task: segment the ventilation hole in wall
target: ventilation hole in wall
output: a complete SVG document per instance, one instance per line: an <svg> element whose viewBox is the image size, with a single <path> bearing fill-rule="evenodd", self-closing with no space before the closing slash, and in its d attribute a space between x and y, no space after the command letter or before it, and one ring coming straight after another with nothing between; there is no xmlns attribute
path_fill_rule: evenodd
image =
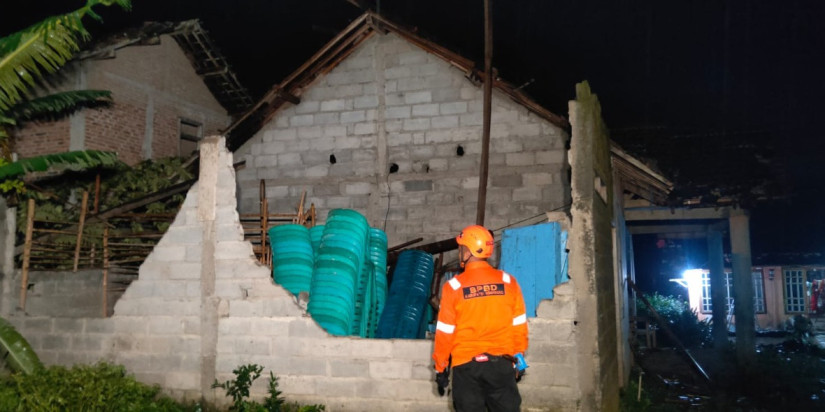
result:
<svg viewBox="0 0 825 412"><path fill-rule="evenodd" d="M330 154L329 159L330 164L336 164L337 160L334 154Z"/></svg>
<svg viewBox="0 0 825 412"><path fill-rule="evenodd" d="M399 167L396 163L392 163L390 166L389 172L391 173L395 173L398 172L399 168Z"/></svg>
<svg viewBox="0 0 825 412"><path fill-rule="evenodd" d="M464 148L460 145L459 145L456 150L456 155L460 157L464 155Z"/></svg>

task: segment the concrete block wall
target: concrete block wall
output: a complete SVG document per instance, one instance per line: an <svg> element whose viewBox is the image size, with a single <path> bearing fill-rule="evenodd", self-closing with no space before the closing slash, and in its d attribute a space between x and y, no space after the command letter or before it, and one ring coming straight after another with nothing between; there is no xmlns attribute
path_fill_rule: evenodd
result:
<svg viewBox="0 0 825 412"><path fill-rule="evenodd" d="M436 395L431 360L432 340L380 340L331 336L318 326L287 291L273 283L268 269L259 265L252 254L251 245L243 240L234 197L224 195L234 190L235 180L231 154L225 151L223 139L211 139L202 145L202 169L199 183L189 192L176 220L140 270L140 278L130 286L118 302L112 318L78 318L31 316L17 312L6 315L47 364L92 363L101 360L123 364L143 382L160 384L164 391L178 398L191 400L203 398L227 405L229 398L209 386L215 380L231 379L234 367L255 362L278 376L280 388L287 400L326 405L328 411L448 411L450 399ZM570 356L577 338L575 301L566 283L556 287L556 299L540 303L538 317L529 320L531 346L528 351L529 373L521 384L525 410L538 411L577 410L576 359ZM264 398L267 379L261 378L253 388L253 398Z"/></svg>
<svg viewBox="0 0 825 412"><path fill-rule="evenodd" d="M571 193L573 201L571 209L572 225L569 240L569 270L574 290L578 323L582 324L575 354L579 365L578 385L583 395L581 401L583 410L617 411L619 406L619 389L622 380L619 376L619 331L617 327L617 298L613 252L613 231L617 224L613 212L613 188L610 158L610 144L601 116L601 108L597 96L592 93L587 82L582 82L576 86L577 99L569 102L569 110L573 137L571 141L570 158L572 170Z"/></svg>
<svg viewBox="0 0 825 412"><path fill-rule="evenodd" d="M135 164L146 158L179 156L179 120L183 118L202 124L204 136L210 135L227 126L230 119L226 111L210 92L174 39L167 35L162 35L160 44L152 46L127 47L117 50L115 59L84 60L68 66L61 71L61 83L53 86L60 90L85 89L110 90L114 101L110 106L81 110L69 118L48 122L28 123L19 131L15 149L19 156L26 157L72 150L92 149L118 152L120 159L128 164Z"/></svg>
<svg viewBox="0 0 825 412"><path fill-rule="evenodd" d="M300 93L301 104L282 108L265 127L234 153L237 161L246 160L246 168L238 172L241 213L257 213L259 206L259 181L264 178L271 212L294 211L304 190L308 201L316 205L321 223L331 208L353 208L365 214L373 227L386 228L391 246L421 236L425 242L447 239L475 220L482 128L482 89L446 62L393 34L375 34L343 62ZM531 112L496 91L493 100L486 224L495 229L568 205L566 146L567 133ZM388 173L393 163L398 167L397 173Z"/></svg>

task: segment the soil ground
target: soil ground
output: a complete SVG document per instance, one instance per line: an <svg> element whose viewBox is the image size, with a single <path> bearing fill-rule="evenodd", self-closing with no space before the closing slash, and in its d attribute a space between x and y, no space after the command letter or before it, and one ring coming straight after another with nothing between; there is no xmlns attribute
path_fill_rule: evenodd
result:
<svg viewBox="0 0 825 412"><path fill-rule="evenodd" d="M670 347L661 347L652 349L641 347L635 353L635 367L628 387L624 396L623 409L637 411L679 411L683 410L710 411L771 411L792 408L796 411L825 411L825 350L825 335L818 335L817 340L824 346L820 348L797 345L787 337L757 337L757 367L750 373L742 373L736 366L735 353L731 350L721 352L708 348L698 348L687 351L710 379L706 379L685 353ZM648 403L635 401L642 399L642 394L648 398Z"/></svg>

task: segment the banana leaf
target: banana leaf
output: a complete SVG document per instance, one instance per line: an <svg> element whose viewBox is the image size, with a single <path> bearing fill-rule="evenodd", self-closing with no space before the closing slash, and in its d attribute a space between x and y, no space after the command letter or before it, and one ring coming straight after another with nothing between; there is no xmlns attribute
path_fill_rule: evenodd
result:
<svg viewBox="0 0 825 412"><path fill-rule="evenodd" d="M42 367L42 363L27 341L16 330L9 322L4 319L0 318L0 356L8 368L14 372L21 372L25 374L29 374Z"/></svg>
<svg viewBox="0 0 825 412"><path fill-rule="evenodd" d="M106 104L111 102L111 92L103 90L78 90L57 93L22 101L11 108L9 112L11 119L18 122L22 120L31 120L58 117L62 115L68 114L82 107L93 106L101 104ZM0 112L0 124L4 123L3 115Z"/></svg>
<svg viewBox="0 0 825 412"><path fill-rule="evenodd" d="M59 70L79 49L82 42L88 40L90 35L83 25L82 20L85 15L99 20L100 16L91 9L97 5L109 6L115 3L127 10L132 6L129 0L87 0L86 5L70 13L49 17L21 31L0 38L0 111L5 111L24 98L30 88L46 74Z"/></svg>
<svg viewBox="0 0 825 412"><path fill-rule="evenodd" d="M10 179L32 172L73 170L81 170L101 166L112 166L118 163L117 154L113 152L91 150L52 154L23 159L8 164L0 167L0 179Z"/></svg>

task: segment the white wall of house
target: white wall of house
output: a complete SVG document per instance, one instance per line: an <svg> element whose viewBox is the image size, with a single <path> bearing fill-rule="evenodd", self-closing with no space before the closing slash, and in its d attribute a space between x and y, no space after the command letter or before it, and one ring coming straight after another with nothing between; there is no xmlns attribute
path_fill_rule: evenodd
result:
<svg viewBox="0 0 825 412"><path fill-rule="evenodd" d="M301 103L282 107L267 125L235 152L236 161L246 160L246 167L238 172L238 179L241 213L250 213L259 211L259 182L264 179L271 213L294 211L303 190L319 210L319 222L323 222L328 211L335 208L353 208L365 214L373 227L386 228L391 246L419 237L431 242L453 237L460 229L475 222L482 132L482 88L468 80L462 71L396 35L376 33L343 62L300 93ZM490 162L485 225L494 230L569 205L568 169L565 146L567 133L504 95L494 91L492 105ZM388 173L391 164L398 164L398 173ZM330 163L330 155L336 156L335 164ZM458 155L459 145L465 154Z"/></svg>

